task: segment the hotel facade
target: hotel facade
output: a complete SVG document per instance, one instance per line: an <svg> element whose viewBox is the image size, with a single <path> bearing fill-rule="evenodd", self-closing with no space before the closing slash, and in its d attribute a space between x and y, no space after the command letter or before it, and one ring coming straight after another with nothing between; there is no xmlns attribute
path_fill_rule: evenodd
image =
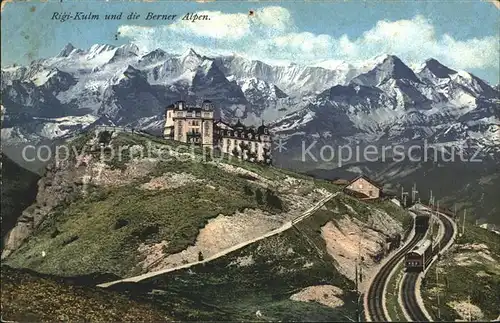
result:
<svg viewBox="0 0 500 323"><path fill-rule="evenodd" d="M214 104L206 99L201 105L190 105L183 101L178 101L166 107L165 114L164 138L168 139L218 150L224 153L230 154L246 160L268 164L272 164L271 147L271 135L268 128L263 124L258 127L248 127L244 125L239 121L235 124L227 123L221 120L214 120Z"/></svg>

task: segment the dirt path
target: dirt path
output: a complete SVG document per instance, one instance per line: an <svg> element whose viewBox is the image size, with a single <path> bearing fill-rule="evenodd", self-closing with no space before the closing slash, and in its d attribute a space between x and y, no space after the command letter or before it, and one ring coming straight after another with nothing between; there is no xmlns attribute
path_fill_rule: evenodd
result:
<svg viewBox="0 0 500 323"><path fill-rule="evenodd" d="M193 262L179 266L158 271L148 273L115 281L105 283L97 285L99 287L103 287L105 288L121 282L138 282L142 280L150 278L170 272L191 267L195 265L208 262L226 255L234 251L242 248L250 244L258 241L278 234L290 229L294 225L302 221L312 215L328 201L339 194L337 191L336 193L328 195L322 199L315 205L293 220L286 223L282 226L265 234L250 240L235 245L201 261Z"/></svg>

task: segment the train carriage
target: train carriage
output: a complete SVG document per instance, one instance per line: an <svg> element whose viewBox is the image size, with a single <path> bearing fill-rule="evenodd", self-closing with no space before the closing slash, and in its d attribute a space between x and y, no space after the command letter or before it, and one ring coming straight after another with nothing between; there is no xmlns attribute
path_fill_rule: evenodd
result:
<svg viewBox="0 0 500 323"><path fill-rule="evenodd" d="M411 251L406 254L405 261L405 265L406 271L414 271L419 272L424 271L429 264L432 259L432 244L431 240L427 239L417 244Z"/></svg>
<svg viewBox="0 0 500 323"><path fill-rule="evenodd" d="M417 215L415 218L414 222L415 224L415 232L418 233L423 233L427 231L429 225L429 221L430 217L427 215Z"/></svg>

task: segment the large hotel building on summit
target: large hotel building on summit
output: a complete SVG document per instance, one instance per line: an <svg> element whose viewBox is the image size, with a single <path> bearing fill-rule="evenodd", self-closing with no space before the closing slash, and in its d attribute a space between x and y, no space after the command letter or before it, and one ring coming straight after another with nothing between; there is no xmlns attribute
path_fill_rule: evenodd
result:
<svg viewBox="0 0 500 323"><path fill-rule="evenodd" d="M263 124L257 128L244 126L240 121L233 125L222 121L214 119L214 104L206 99L201 105L189 105L182 101L178 101L166 107L165 118L164 137L167 139L208 147L212 149L216 148L223 152L237 156L246 160L271 164L272 160L271 155L271 136L267 127Z"/></svg>

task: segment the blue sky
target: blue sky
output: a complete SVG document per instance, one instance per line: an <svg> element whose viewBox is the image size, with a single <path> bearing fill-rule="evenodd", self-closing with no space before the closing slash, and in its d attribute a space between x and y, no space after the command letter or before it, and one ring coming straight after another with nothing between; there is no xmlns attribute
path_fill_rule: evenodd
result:
<svg viewBox="0 0 500 323"><path fill-rule="evenodd" d="M499 83L499 40L500 12L492 3L479 1L422 1L376 2L372 1L326 2L250 2L236 1L199 3L193 2L123 2L69 1L60 2L19 2L6 4L2 11L2 66L16 62L23 65L34 59L56 55L66 43L71 42L74 46L85 49L96 43L106 43L118 45L132 41L145 51L159 47L171 52L182 52L191 47L203 54L236 53L240 55L271 62L292 61L305 64L310 64L326 60L335 62L344 60L350 62L360 61L384 54L395 54L411 66L416 66L429 57L434 57L451 68L467 70L493 84ZM205 12L212 20L204 22L175 21L146 21L142 18L149 12L183 15L189 12ZM51 19L53 12L76 12L76 10L101 14L101 21L70 21L62 22ZM123 12L124 16L133 11L143 16L135 21L111 21L102 19L103 14ZM254 17L248 17L248 10L254 10ZM115 35L119 30L120 36L115 41Z"/></svg>

